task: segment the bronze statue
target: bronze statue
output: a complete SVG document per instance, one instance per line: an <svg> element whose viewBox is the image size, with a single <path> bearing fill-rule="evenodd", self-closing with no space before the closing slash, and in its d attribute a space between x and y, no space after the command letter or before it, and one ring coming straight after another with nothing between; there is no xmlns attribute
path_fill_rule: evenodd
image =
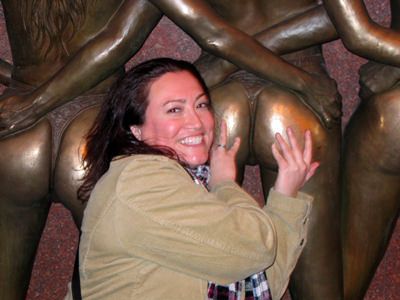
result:
<svg viewBox="0 0 400 300"><path fill-rule="evenodd" d="M344 292L346 300L354 300L363 298L388 245L400 211L400 86L400 14L400 0L391 0L391 28L385 28L372 22L367 13L362 1L346 1L339 7L333 0L326 3L338 32L347 47L355 53L372 60L360 68L360 96L362 101L346 127L345 134L343 188L343 222Z"/></svg>
<svg viewBox="0 0 400 300"><path fill-rule="evenodd" d="M266 190L273 181L275 165L270 149L273 139L273 133L291 125L299 132L310 127L315 138L315 156L322 162L316 177L305 189L318 197L311 220L312 227L311 238L294 275L291 285L295 299L333 299L342 298L339 232L339 174L340 124L337 120L340 114L340 106L334 82L326 76L319 47L313 47L293 54L282 60L260 44L252 36L316 7L316 0L252 1L204 0L109 0L100 2L93 0L58 0L59 5L52 5L55 1L19 0L2 0L13 57L13 65L1 64L1 81L9 85L0 102L0 149L1 153L0 214L2 244L1 253L1 297L8 299L24 299L34 254L46 219L50 201L60 201L71 211L76 224L80 225L83 207L76 199L76 191L81 175L80 151L84 151L83 137L97 111L97 106L110 86L123 71L123 65L139 48L164 14L176 23L194 38L206 52L198 62L200 70L213 55L222 57L245 70L233 75L221 85L213 88L213 102L221 116L227 119L231 138L239 134L243 140L238 162L242 170L245 163L261 165L263 185ZM69 108L56 109L69 101ZM56 26L45 22L53 19ZM19 189L9 189L17 183Z"/></svg>
<svg viewBox="0 0 400 300"><path fill-rule="evenodd" d="M400 20L396 12L400 12L400 0L391 0L392 19L391 29L380 26L371 20L362 1L350 1L325 0L324 5L309 10L265 31L256 37L267 47L277 53L284 53L340 37L347 48L356 54L372 60L360 69L360 95L362 101L345 130L343 189L343 215L342 222L343 244L344 288L344 300L362 299L365 293L388 244L399 213L400 205L399 199L400 191L400 140L397 134L400 124L399 84L400 74ZM208 75L211 82L217 78L224 78L237 68L233 65L220 59L213 59L213 72Z"/></svg>
<svg viewBox="0 0 400 300"><path fill-rule="evenodd" d="M277 84L263 79L243 71L230 74L238 68L205 52L195 63L204 76L208 84L215 87L211 90L213 105L217 116L232 121L229 132L231 137L241 136L244 146L239 150L238 164L242 169L245 164L259 164L264 191L267 191L273 182L274 166L269 146L273 140L273 132L290 125L300 131L310 127L316 139L315 156L322 162L315 179L305 186L305 190L317 199L311 221L310 239L292 277L290 285L293 299L338 299L342 298L341 271L341 257L339 233L340 205L339 167L340 145L340 123L330 122L328 130L300 100L301 95ZM267 47L280 54L290 52L298 48L297 44L288 45L275 43L270 37L287 28L284 25L296 16L320 8L312 1L263 1L264 9L257 7L252 12L250 4L248 10L241 9L242 15L247 16L245 21L240 22L239 28L245 31L261 42ZM324 68L319 45L285 56L285 59L310 73L319 75L321 83L328 79ZM221 10L217 13L228 20L230 15ZM260 16L256 12L268 11L267 16ZM285 9L289 9L291 14L281 15ZM304 27L305 32L313 27L308 22L308 27ZM341 105L336 101L336 110ZM256 19L258 27L253 28ZM280 30L273 31L276 26ZM315 26L321 26L316 21Z"/></svg>
<svg viewBox="0 0 400 300"><path fill-rule="evenodd" d="M324 6L308 12L292 20L290 25L286 24L286 29L276 28L283 44L285 40L304 40L309 44L325 42L320 37L335 38L335 30L347 48L356 54L372 60L360 68L360 96L362 101L345 129L344 141L343 166L342 222L343 242L344 300L357 300L363 298L388 245L400 211L400 140L398 134L400 127L400 32L400 18L397 14L400 10L400 0L390 0L392 16L391 28L382 27L372 21L362 1L344 0L346 1L324 0ZM293 36L287 33L294 32L289 25L298 27L307 26L312 18L323 20L318 31L325 34L304 35L300 34ZM328 14L335 27L326 22Z"/></svg>

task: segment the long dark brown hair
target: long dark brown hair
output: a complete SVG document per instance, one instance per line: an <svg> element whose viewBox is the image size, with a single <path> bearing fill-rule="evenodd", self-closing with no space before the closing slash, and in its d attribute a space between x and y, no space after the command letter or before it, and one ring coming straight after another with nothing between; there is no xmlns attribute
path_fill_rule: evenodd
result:
<svg viewBox="0 0 400 300"><path fill-rule="evenodd" d="M206 94L209 98L209 92L203 80L198 72L192 64L188 62L166 58L159 58L142 63L134 67L119 79L112 87L106 100L103 104L94 124L88 134L86 146L83 153L84 167L86 172L84 177L83 182L78 191L78 198L83 201L87 201L92 190L99 179L109 168L111 160L117 156L124 156L138 154L154 154L165 155L179 161L179 159L173 150L165 147L157 146L149 146L144 142L137 139L132 133L130 127L134 125L139 126L145 122L145 114L148 104L148 95L152 83L166 73L173 72L187 71L194 75L198 80Z"/></svg>

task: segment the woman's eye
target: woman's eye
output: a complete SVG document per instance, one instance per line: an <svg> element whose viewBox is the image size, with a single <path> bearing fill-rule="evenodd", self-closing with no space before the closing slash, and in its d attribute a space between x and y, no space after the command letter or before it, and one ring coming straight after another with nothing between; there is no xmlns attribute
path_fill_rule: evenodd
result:
<svg viewBox="0 0 400 300"><path fill-rule="evenodd" d="M181 109L177 107L172 108L168 109L168 113L176 113L180 111Z"/></svg>
<svg viewBox="0 0 400 300"><path fill-rule="evenodd" d="M203 102L198 104L198 108L209 108L210 105L209 102Z"/></svg>

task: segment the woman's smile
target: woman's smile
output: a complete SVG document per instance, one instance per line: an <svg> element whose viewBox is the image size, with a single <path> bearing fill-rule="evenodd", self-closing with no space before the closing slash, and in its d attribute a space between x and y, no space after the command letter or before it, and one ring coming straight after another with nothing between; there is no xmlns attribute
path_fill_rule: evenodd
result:
<svg viewBox="0 0 400 300"><path fill-rule="evenodd" d="M181 144L193 146L201 144L203 141L203 136L193 136L191 137L187 137L183 139L178 141Z"/></svg>

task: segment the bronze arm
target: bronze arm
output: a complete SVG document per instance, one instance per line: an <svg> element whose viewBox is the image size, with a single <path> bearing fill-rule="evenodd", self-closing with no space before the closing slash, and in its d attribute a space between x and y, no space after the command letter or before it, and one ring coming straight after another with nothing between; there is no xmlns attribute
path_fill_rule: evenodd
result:
<svg viewBox="0 0 400 300"><path fill-rule="evenodd" d="M333 119L341 115L338 104L336 90L333 83L323 84L319 82L310 74L288 63L267 49L255 39L241 31L230 26L223 21L214 11L206 1L186 0L173 1L163 0L151 1L158 6L168 17L176 23L192 37L205 50L220 57L227 59L239 67L288 88L298 92L304 97L303 99L306 105L316 112L322 123L329 126Z"/></svg>
<svg viewBox="0 0 400 300"><path fill-rule="evenodd" d="M400 33L391 29L380 26L371 20L364 4L362 0L324 0L324 5L344 44L350 51L360 56L383 63L392 64L400 67ZM398 12L398 10L393 9L393 5L398 5L392 1L392 12Z"/></svg>
<svg viewBox="0 0 400 300"><path fill-rule="evenodd" d="M230 26L221 19L205 1L193 0L179 0L175 1L159 0L126 0L122 4L103 31L89 42L58 72L48 81L23 99L11 99L6 103L0 104L0 130L0 137L28 127L50 111L89 89L114 72L136 53L164 13L197 41L207 51L230 60L242 68L299 92L306 98L306 102L318 113L323 123L329 123L332 119L331 115L338 117L339 113L335 104L333 110L327 112L322 102L328 103L327 107L336 101L336 96L331 92L332 88L316 87L314 78L309 74L291 65L272 53L251 37L241 31Z"/></svg>
<svg viewBox="0 0 400 300"><path fill-rule="evenodd" d="M303 92L305 81L310 80L308 74L279 58L251 37L243 32L229 25L217 15L206 1L190 0L178 0L174 1L164 0L150 0L156 5L172 20L194 39L202 48L218 56L229 60L241 68L260 76L297 91Z"/></svg>
<svg viewBox="0 0 400 300"><path fill-rule="evenodd" d="M325 0L324 4L346 48L356 54L371 60L368 64L364 65L359 71L360 75L360 97L367 98L374 94L388 90L397 85L400 79L400 39L400 32L396 31L400 28L400 19L397 14L400 10L400 0L391 0L391 8L392 16L391 29L380 26L370 19L363 1L357 0Z"/></svg>
<svg viewBox="0 0 400 300"><path fill-rule="evenodd" d="M338 38L337 33L323 5L317 5L307 10L284 21L267 28L255 34L253 37L261 43L265 47L277 55L281 55L300 50L326 42L331 41ZM213 61L207 63L207 68L201 68L205 65L201 58L194 63L198 66L208 85L213 86L221 82L228 76L239 69L237 66L225 60L215 57Z"/></svg>
<svg viewBox="0 0 400 300"><path fill-rule="evenodd" d="M159 10L146 0L132 0L123 2L106 27L100 34L90 41L57 73L50 80L40 87L33 94L38 98L33 105L38 107L36 111L38 115L43 115L60 105L90 89L108 76L112 74L132 57L141 47L162 16L162 14Z"/></svg>
<svg viewBox="0 0 400 300"><path fill-rule="evenodd" d="M275 53L280 55L289 53L300 50L336 39L339 37L323 5L318 5L283 22L270 27L256 34L254 37L262 43L266 47Z"/></svg>
<svg viewBox="0 0 400 300"><path fill-rule="evenodd" d="M161 12L147 0L128 0L123 2L103 30L95 37L86 44L70 59L68 63L51 78L28 95L15 95L0 102L0 138L4 137L29 127L50 111L88 90L121 68L140 48L162 16Z"/></svg>
<svg viewBox="0 0 400 300"><path fill-rule="evenodd" d="M265 29L253 36L261 43L275 53L280 55L292 52L333 40L339 37L338 32L345 46L356 55L362 56L368 59L399 66L400 56L400 33L392 29L385 28L376 24L370 19L367 11L362 1L358 0L325 0L324 4L313 7L285 21ZM370 63L369 69L374 68L374 74L367 72L367 66L362 69L361 77L362 91L367 87L368 93L386 90L397 83L400 72L393 67ZM238 69L234 64L216 57L204 65L201 58L196 62L197 66L207 65L207 67L200 70L206 81L211 86L216 85ZM400 1L394 0L390 2L392 12L400 11ZM395 16L392 20L392 27L400 28L400 19Z"/></svg>

